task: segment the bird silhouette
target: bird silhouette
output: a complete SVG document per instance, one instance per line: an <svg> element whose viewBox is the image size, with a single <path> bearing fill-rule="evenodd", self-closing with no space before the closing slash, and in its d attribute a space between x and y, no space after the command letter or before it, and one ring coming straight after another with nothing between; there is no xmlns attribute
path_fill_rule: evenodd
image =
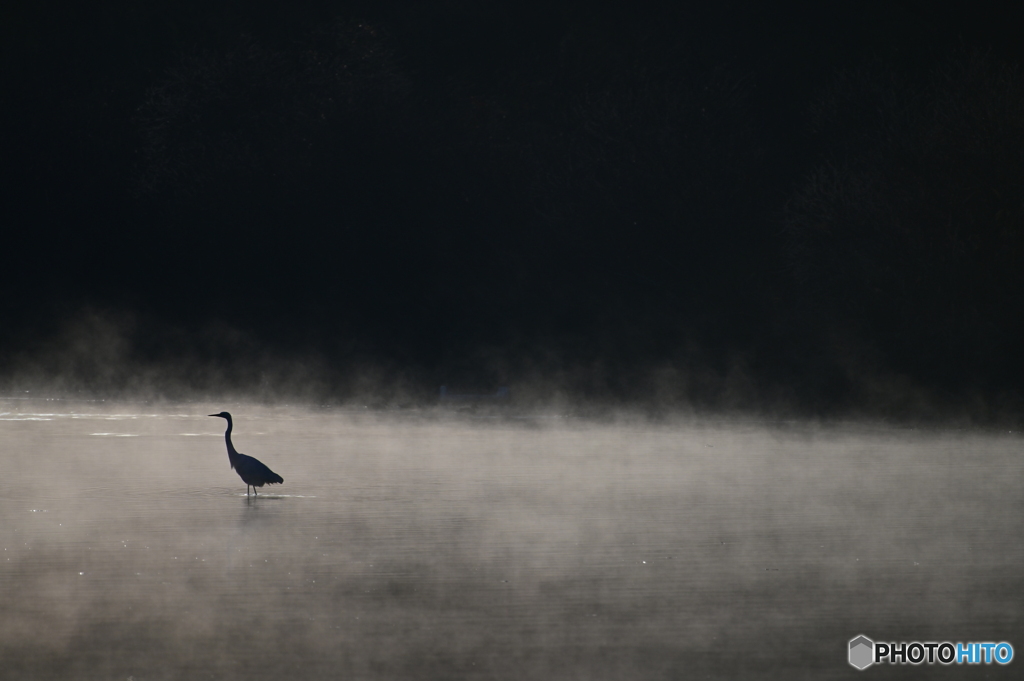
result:
<svg viewBox="0 0 1024 681"><path fill-rule="evenodd" d="M271 470L256 458L237 452L232 444L231 437L233 426L231 414L225 411L208 416L227 419L227 428L225 436L229 459L231 466L247 485L247 497L249 493L249 487L253 486L253 493L258 496L255 487L261 487L265 484L275 484L284 482L283 478Z"/></svg>

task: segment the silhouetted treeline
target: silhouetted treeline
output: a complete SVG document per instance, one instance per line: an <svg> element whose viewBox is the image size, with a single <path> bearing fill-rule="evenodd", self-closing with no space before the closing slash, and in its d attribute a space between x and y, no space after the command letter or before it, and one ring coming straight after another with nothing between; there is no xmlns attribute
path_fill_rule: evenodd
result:
<svg viewBox="0 0 1024 681"><path fill-rule="evenodd" d="M519 334L539 332L580 342L609 328L637 323L663 331L659 351L668 352L693 314L721 315L721 288L751 245L723 252L741 233L748 242L767 227L748 207L760 154L746 75L674 47L671 36L645 26L606 54L576 54L588 36L568 35L555 62L527 75L505 74L506 83L445 82L444 74L415 68L385 28L362 22L335 24L287 50L276 50L245 38L224 53L188 52L148 94L136 117L140 137L139 188L192 258L200 241L209 245L197 269L243 310L250 300L277 316L310 305L322 312L317 322L348 337L364 334L378 343L404 331L416 334L416 351L432 362L484 342L500 345ZM638 348L626 347L620 353L632 357Z"/></svg>
<svg viewBox="0 0 1024 681"><path fill-rule="evenodd" d="M1024 79L1018 68L977 54L954 58L922 74L906 74L881 64L840 73L813 103L811 137L822 158L786 206L786 235L789 263L808 325L844 330L854 343L866 343L883 353L885 365L951 389L984 388L1017 389L1024 374L1018 349L1024 340L1021 314L1024 290Z"/></svg>
<svg viewBox="0 0 1024 681"><path fill-rule="evenodd" d="M21 137L5 140L10 247L4 287L32 292L3 300L0 372L89 376L56 357L81 309L109 309L135 326L120 333L121 373L177 362L193 367L227 366L217 380L247 386L265 383L275 363L317 365L317 392L354 391L353 372L426 388L443 383L506 384L543 378L572 394L602 399L650 399L731 407L842 410L881 403L880 411L915 410L930 399L952 405L966 395L1015 405L1024 367L1012 351L1019 343L1024 97L1012 50L987 51L983 37L957 30L955 17L921 11L912 3L767 9L753 2L703 8L572 3L310 3L301 10L225 4L133 10L110 2L108 24L86 10L59 18L27 9L4 77L23 103L5 115ZM105 390L139 381L113 372L95 380Z"/></svg>

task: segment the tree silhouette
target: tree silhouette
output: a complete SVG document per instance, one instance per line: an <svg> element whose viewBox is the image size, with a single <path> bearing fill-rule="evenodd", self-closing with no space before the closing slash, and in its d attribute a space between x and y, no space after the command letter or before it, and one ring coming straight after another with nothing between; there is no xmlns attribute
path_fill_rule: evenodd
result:
<svg viewBox="0 0 1024 681"><path fill-rule="evenodd" d="M1022 364L1013 349L1024 340L1024 329L1016 313L1024 299L1024 272L1019 265L1024 254L1024 82L1018 69L982 55L957 58L917 79L882 68L841 73L813 108L812 129L820 147L820 165L808 175L787 206L785 224L789 268L804 295L807 313L831 323L849 323L877 345L895 368L952 385L1014 385L1021 377Z"/></svg>

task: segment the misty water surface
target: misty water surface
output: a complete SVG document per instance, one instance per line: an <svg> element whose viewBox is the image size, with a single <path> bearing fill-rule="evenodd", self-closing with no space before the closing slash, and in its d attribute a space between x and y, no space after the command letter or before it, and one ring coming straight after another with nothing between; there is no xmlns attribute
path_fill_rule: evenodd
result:
<svg viewBox="0 0 1024 681"><path fill-rule="evenodd" d="M15 679L562 679L845 678L859 674L846 664L846 641L861 632L877 640L1010 641L1022 652L1021 444L1016 435L788 425L595 423L555 418L438 419L414 414L387 416L340 411L275 409L211 403L165 407L13 400L0 403L0 677ZM280 473L286 481L251 499L226 458L222 420L204 416L226 408L235 414L234 445ZM862 673L881 678L900 676L1013 677L1021 661L1007 667L874 667Z"/></svg>

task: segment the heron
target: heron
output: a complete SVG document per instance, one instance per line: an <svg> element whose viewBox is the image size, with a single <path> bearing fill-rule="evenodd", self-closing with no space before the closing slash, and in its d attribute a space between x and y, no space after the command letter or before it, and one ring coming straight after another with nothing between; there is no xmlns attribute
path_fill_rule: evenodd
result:
<svg viewBox="0 0 1024 681"><path fill-rule="evenodd" d="M249 487L253 487L253 492L257 497L256 487L261 487L265 484L276 484L284 482L282 477L272 471L264 464L255 458L239 453L233 446L231 439L231 434L233 427L232 417L230 413L224 411L208 416L223 418L227 420L227 428L225 436L230 465L247 485L247 496L249 496Z"/></svg>

